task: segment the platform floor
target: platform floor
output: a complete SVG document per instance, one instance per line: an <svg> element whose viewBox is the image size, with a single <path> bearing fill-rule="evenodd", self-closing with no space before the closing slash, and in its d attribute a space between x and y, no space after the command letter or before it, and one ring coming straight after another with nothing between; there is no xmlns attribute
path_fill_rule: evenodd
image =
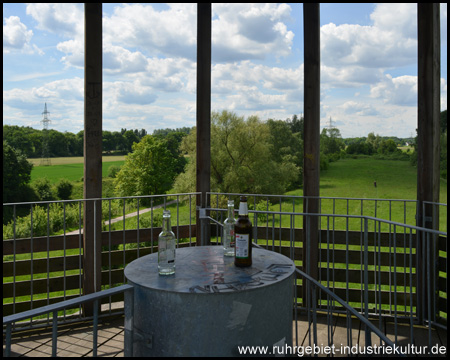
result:
<svg viewBox="0 0 450 360"><path fill-rule="evenodd" d="M57 357L89 357L93 355L92 350L92 323L80 323L75 325L58 327ZM51 357L52 350L51 329L43 331L24 332L20 334L13 334L11 351L11 355L15 357ZM325 317L318 317L317 331L319 356L326 356L328 340L332 335L335 346L333 351L335 357L348 356L348 351L355 351L355 347L345 349L341 346L347 345L347 332L348 326L346 318L342 316L333 316L331 332L326 325L327 321ZM124 320L121 316L114 319L100 320L98 331L98 346L97 355L104 357L123 357L124 325ZM293 346L299 346L304 352L309 342L310 331L306 320L303 316L297 323L293 322ZM406 351L410 351L407 355L411 356L414 349L407 346L410 342L410 330L409 326L398 324L397 329L397 343ZM352 340L351 346L357 345L363 349L365 344L364 331L359 321L352 320L351 328ZM427 345L429 334L426 328L415 327L414 332L416 353ZM433 343L442 351L447 345L447 331L433 330L431 334ZM383 326L385 332L390 339L394 340L394 324L384 321ZM377 336L372 333L372 345L380 344ZM5 349L5 337L3 337L3 349ZM298 355L297 352L287 355ZM446 354L436 354L444 356Z"/></svg>

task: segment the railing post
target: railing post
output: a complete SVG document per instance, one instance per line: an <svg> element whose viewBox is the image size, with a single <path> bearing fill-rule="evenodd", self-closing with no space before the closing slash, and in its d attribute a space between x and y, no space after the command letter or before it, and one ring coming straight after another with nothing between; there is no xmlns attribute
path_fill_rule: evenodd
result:
<svg viewBox="0 0 450 360"><path fill-rule="evenodd" d="M368 304L369 297L368 264L368 218L364 218L364 309L365 317L368 321L369 317L369 302ZM371 332L367 325L365 327L365 347L371 346Z"/></svg>
<svg viewBox="0 0 450 360"><path fill-rule="evenodd" d="M124 331L124 357L133 357L133 344L134 338L133 334L134 322L134 288L132 288L124 291L124 306L125 306L124 310L125 316Z"/></svg>

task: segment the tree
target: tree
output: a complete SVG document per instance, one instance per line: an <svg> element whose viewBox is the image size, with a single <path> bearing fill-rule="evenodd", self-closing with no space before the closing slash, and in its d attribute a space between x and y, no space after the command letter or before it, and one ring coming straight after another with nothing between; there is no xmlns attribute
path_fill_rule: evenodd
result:
<svg viewBox="0 0 450 360"><path fill-rule="evenodd" d="M128 130L123 133L124 142L125 144L125 148L127 152L131 152L133 148L134 143L139 143L139 139L136 135L133 130Z"/></svg>
<svg viewBox="0 0 450 360"><path fill-rule="evenodd" d="M298 116L294 114L291 121L289 118L287 121L291 128L292 133L299 133L302 140L304 140L304 117L298 118Z"/></svg>
<svg viewBox="0 0 450 360"><path fill-rule="evenodd" d="M50 154L51 157L62 157L70 155L68 153L67 140L65 135L53 129L49 129L48 132L48 142Z"/></svg>
<svg viewBox="0 0 450 360"><path fill-rule="evenodd" d="M332 128L330 129L324 128L320 136L320 148L321 152L326 155L335 154L340 154L340 151L344 149L345 147L344 143L341 137L340 132L337 128Z"/></svg>
<svg viewBox="0 0 450 360"><path fill-rule="evenodd" d="M373 152L377 152L378 150L378 148L382 140L380 136L378 135L374 136L376 135L372 132L370 134L369 132L366 142L373 148Z"/></svg>
<svg viewBox="0 0 450 360"><path fill-rule="evenodd" d="M186 133L182 132L173 131L168 133L165 135L153 135L160 139L164 139L167 143L168 149L174 157L176 163L175 170L177 175L184 171L184 169L187 163L187 159L183 155L180 149L180 146L184 136L186 136Z"/></svg>
<svg viewBox="0 0 450 360"><path fill-rule="evenodd" d="M272 147L271 151L274 157L274 160L280 163L287 162L293 162L299 170L301 170L303 166L303 142L301 138L302 134L301 132L293 133L291 124L287 121L269 119L267 122L270 130L270 136L269 141ZM297 172L297 177L292 185L298 188L303 184L303 180L302 171ZM295 119L296 115L294 115Z"/></svg>
<svg viewBox="0 0 450 360"><path fill-rule="evenodd" d="M31 179L31 171L33 165L29 162L27 160L20 150L16 150L5 141L3 141L3 203L14 202L19 202L28 200L23 196L27 191L23 188L28 185Z"/></svg>
<svg viewBox="0 0 450 360"><path fill-rule="evenodd" d="M222 192L257 193L268 194L285 192L287 187L295 180L300 170L289 156L285 157L282 162L277 161L270 142L270 129L268 124L263 122L256 116L250 116L247 120L225 110L220 113L213 112L211 118L211 190ZM186 171L178 176L175 183L175 190L180 192L193 191L195 187L196 162L195 155L196 131L193 131L183 139L182 149L188 152L190 161L186 167Z"/></svg>
<svg viewBox="0 0 450 360"><path fill-rule="evenodd" d="M138 143L133 144L133 152L126 156L124 165L121 168L114 181L116 191L119 196L136 196L162 194L171 189L175 176L175 160L167 147L167 143L148 134Z"/></svg>
<svg viewBox="0 0 450 360"><path fill-rule="evenodd" d="M9 145L7 141L3 141L3 203L8 203L30 201L35 200L35 195L29 184L31 177L32 164L28 161L21 151L16 149ZM3 224L5 224L13 217L13 206L8 206L3 208ZM15 215L19 215L20 210L24 210L19 207L17 209L18 213Z"/></svg>
<svg viewBox="0 0 450 360"><path fill-rule="evenodd" d="M382 154L389 154L397 152L398 151L396 150L401 151L397 149L397 145L395 141L391 139L386 139L388 140L382 140L379 145L378 148L378 152Z"/></svg>

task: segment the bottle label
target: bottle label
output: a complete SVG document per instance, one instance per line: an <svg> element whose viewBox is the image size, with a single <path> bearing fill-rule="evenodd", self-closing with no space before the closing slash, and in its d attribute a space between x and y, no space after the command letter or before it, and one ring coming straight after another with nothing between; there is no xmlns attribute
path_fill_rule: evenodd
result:
<svg viewBox="0 0 450 360"><path fill-rule="evenodd" d="M248 258L249 256L248 252L249 244L249 234L236 234L235 239L236 243L236 258Z"/></svg>
<svg viewBox="0 0 450 360"><path fill-rule="evenodd" d="M248 209L247 202L240 202L239 211L239 215L248 215Z"/></svg>

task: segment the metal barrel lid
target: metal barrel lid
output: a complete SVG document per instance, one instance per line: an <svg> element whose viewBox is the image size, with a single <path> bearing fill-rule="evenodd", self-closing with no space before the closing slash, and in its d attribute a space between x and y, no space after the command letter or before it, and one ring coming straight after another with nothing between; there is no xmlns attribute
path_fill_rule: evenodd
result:
<svg viewBox="0 0 450 360"><path fill-rule="evenodd" d="M292 260L283 255L263 249L253 248L252 266L245 268L235 267L234 258L223 256L223 248L219 246L200 246L196 247L177 248L176 253L176 271L174 275L164 276L159 275L157 262L158 254L154 253L135 260L125 268L125 275L129 282L142 287L158 290L181 293L196 293L200 294L223 293L255 289L278 282L292 275L295 270L295 265Z"/></svg>

